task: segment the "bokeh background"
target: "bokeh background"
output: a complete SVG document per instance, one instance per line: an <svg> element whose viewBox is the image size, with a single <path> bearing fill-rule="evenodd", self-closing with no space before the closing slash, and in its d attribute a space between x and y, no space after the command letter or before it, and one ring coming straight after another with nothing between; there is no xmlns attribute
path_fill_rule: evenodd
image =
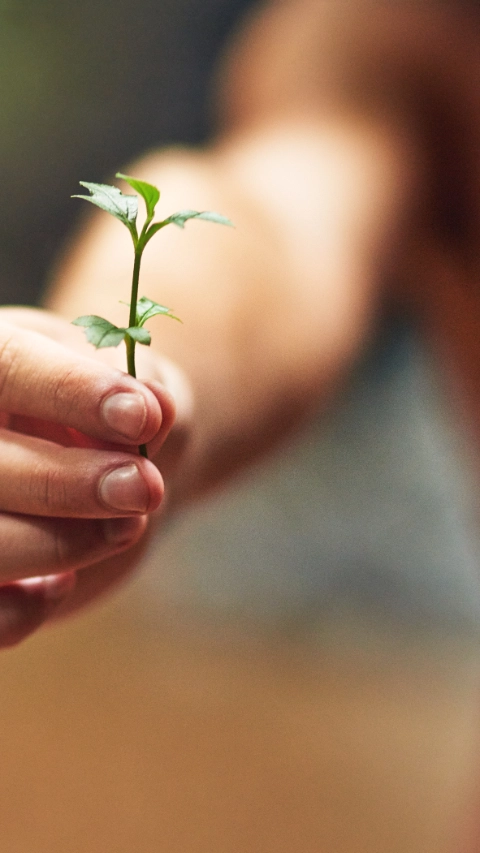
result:
<svg viewBox="0 0 480 853"><path fill-rule="evenodd" d="M77 189L79 180L104 181L135 156L160 144L203 142L211 132L213 116L209 96L211 73L229 33L253 0L142 0L138 4L130 0L86 0L80 4L67 0L2 0L0 7L0 182L3 206L0 228L1 265L0 282L3 303L36 303L54 256L76 218L79 205L69 198Z"/></svg>
<svg viewBox="0 0 480 853"><path fill-rule="evenodd" d="M476 767L480 765L477 542L470 450L443 395L440 371L413 328L399 317L388 320L329 414L314 419L296 439L220 495L163 530L136 581L109 602L71 623L51 628L0 659L0 849L5 853L293 853L466 853L476 816ZM38 303L56 257L81 212L71 197L79 179L103 181L140 153L163 144L203 144L215 124L210 87L218 59L253 0L83 0L1 0L0 5L0 291L2 303Z"/></svg>

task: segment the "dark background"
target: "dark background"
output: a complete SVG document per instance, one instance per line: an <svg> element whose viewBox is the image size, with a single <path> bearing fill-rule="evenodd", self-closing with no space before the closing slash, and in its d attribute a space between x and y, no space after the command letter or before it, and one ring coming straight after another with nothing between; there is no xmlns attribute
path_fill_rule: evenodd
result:
<svg viewBox="0 0 480 853"><path fill-rule="evenodd" d="M104 181L133 158L147 149L172 142L201 143L213 127L209 98L209 84L218 54L244 11L254 0L81 0L0 0L0 285L0 303L27 304L38 302L52 260L81 211L69 198L77 189L79 180Z"/></svg>

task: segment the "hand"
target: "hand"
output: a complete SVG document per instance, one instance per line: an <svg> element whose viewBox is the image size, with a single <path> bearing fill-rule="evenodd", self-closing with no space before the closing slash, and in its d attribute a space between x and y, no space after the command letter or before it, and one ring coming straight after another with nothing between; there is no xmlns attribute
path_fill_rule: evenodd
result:
<svg viewBox="0 0 480 853"><path fill-rule="evenodd" d="M0 540L2 547L0 574L0 647L13 644L37 627L73 590L76 571L113 557L139 543L147 527L147 515L159 506L163 496L163 481L154 463L137 455L136 445L146 442L157 453L174 422L174 404L171 396L156 380L144 385L114 368L64 346L59 340L76 341L76 331L69 324L41 311L3 308L0 312L0 504Z"/></svg>

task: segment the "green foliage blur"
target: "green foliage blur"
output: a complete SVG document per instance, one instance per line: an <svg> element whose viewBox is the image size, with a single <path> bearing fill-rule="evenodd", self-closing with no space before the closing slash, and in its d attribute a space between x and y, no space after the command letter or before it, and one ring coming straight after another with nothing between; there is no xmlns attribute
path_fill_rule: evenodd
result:
<svg viewBox="0 0 480 853"><path fill-rule="evenodd" d="M0 0L0 190L2 202L0 224L0 304L28 304L38 302L52 261L80 212L70 199L81 177L108 182L114 170L151 147L174 142L201 142L209 133L208 91L212 70L225 38L249 0L81 0Z"/></svg>

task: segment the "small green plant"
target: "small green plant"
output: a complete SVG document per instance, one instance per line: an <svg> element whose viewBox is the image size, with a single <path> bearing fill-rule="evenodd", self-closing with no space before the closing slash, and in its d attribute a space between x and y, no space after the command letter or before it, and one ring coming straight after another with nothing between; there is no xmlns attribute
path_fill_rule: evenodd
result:
<svg viewBox="0 0 480 853"><path fill-rule="evenodd" d="M152 237L167 225L173 224L183 229L189 219L199 219L230 226L233 224L225 217L212 211L202 211L184 210L176 213L159 222L153 222L156 206L160 198L160 192L157 187L145 182L117 172L116 177L125 181L143 198L146 208L146 218L139 234L136 223L138 212L138 196L123 193L115 186L80 181L80 185L89 191L91 195L76 195L72 197L86 200L114 216L128 228L133 242L134 257L128 327L118 327L98 315L87 315L79 317L73 321L74 325L84 327L87 339L95 348L116 347L125 340L127 359L127 369L130 376L136 377L135 358L135 347L137 343L149 346L151 342L151 335L144 326L147 321L156 315L162 315L178 320L170 309L144 296L138 298L139 279L142 256L145 248ZM141 445L138 451L147 458L146 445Z"/></svg>

